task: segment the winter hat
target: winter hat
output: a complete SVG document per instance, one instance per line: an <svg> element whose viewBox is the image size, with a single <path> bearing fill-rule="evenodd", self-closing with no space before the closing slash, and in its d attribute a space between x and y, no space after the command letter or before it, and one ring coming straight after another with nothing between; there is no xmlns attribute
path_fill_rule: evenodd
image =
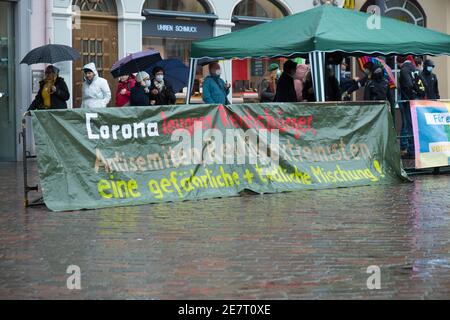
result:
<svg viewBox="0 0 450 320"><path fill-rule="evenodd" d="M384 69L381 67L376 67L376 68L373 73L373 78L379 80L383 79L384 75Z"/></svg>
<svg viewBox="0 0 450 320"><path fill-rule="evenodd" d="M424 65L425 69L427 67L433 67L434 69L435 65L434 62L431 60L427 59L428 60L425 60Z"/></svg>
<svg viewBox="0 0 450 320"><path fill-rule="evenodd" d="M149 79L150 77L148 73L144 71L140 71L142 72L137 73L136 77L136 81L139 82L143 81L145 79Z"/></svg>
<svg viewBox="0 0 450 320"><path fill-rule="evenodd" d="M268 70L269 71L273 71L279 69L279 65L277 63L273 63L269 65Z"/></svg>

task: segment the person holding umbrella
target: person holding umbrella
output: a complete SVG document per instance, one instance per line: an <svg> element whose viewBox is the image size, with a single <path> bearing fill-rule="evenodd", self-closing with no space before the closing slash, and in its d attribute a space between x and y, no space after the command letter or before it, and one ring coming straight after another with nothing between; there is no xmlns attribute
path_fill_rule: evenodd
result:
<svg viewBox="0 0 450 320"><path fill-rule="evenodd" d="M122 107L127 106L130 104L130 100L131 90L135 85L136 83L136 79L134 75L122 75L124 76L120 76L116 92L116 107Z"/></svg>
<svg viewBox="0 0 450 320"><path fill-rule="evenodd" d="M152 73L153 77L152 83L150 89L150 105L168 105L175 104L176 100L176 97L171 85L164 78L164 69L158 66L153 69Z"/></svg>
<svg viewBox="0 0 450 320"><path fill-rule="evenodd" d="M45 77L40 83L40 88L35 98L30 106L28 110L45 109L67 109L67 102L70 98L70 94L66 83L63 78L59 77L59 69L52 65L49 65L45 71Z"/></svg>
<svg viewBox="0 0 450 320"><path fill-rule="evenodd" d="M110 88L106 79L99 77L96 67L94 63L89 63L83 67L84 76L84 82L82 86L82 108L106 108L111 99L111 92Z"/></svg>

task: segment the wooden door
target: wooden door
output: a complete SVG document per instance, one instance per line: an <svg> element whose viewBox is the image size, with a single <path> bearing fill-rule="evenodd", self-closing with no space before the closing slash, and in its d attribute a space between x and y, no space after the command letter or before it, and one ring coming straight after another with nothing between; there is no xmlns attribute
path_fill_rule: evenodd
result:
<svg viewBox="0 0 450 320"><path fill-rule="evenodd" d="M117 80L113 78L110 72L112 65L118 60L118 34L117 19L114 17L106 17L102 16L96 17L84 17L81 15L81 29L73 29L73 48L80 52L82 58L73 63L73 103L75 108L81 107L81 100L82 96L81 89L83 81L83 76L82 67L90 62L94 62L100 77L104 78L108 81L112 94L112 98L109 106L115 106L115 92Z"/></svg>

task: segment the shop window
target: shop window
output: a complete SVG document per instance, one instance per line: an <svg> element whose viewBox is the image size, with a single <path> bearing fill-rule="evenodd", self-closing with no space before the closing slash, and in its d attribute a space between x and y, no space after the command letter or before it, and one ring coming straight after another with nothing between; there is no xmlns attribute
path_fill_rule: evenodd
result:
<svg viewBox="0 0 450 320"><path fill-rule="evenodd" d="M143 9L163 10L174 11L188 12L203 13L211 13L207 5L203 1L195 0L146 0L144 4Z"/></svg>

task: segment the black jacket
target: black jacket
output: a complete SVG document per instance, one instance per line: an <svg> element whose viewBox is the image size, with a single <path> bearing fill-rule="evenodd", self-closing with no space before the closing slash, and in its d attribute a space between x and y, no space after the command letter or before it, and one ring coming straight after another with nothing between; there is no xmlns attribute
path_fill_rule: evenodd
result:
<svg viewBox="0 0 450 320"><path fill-rule="evenodd" d="M308 102L316 102L315 94L313 89L313 85L311 80L305 80L303 86L302 95L303 99L307 101Z"/></svg>
<svg viewBox="0 0 450 320"><path fill-rule="evenodd" d="M165 81L164 82L164 86L161 92L160 91L157 95L151 94L152 90L157 89L155 85L155 80L153 80L150 89L150 101L154 100L155 101L155 105L172 105L176 103L176 97L172 87L169 82Z"/></svg>
<svg viewBox="0 0 450 320"><path fill-rule="evenodd" d="M276 96L275 94L274 102L297 102L297 94L295 88L294 79L290 76L283 72L283 74L281 75L277 85Z"/></svg>
<svg viewBox="0 0 450 320"><path fill-rule="evenodd" d="M135 86L131 89L130 94L130 106L149 106L150 104L150 95L149 91L148 94L145 89L141 84L137 82Z"/></svg>
<svg viewBox="0 0 450 320"><path fill-rule="evenodd" d="M389 101L389 102L393 108L395 105L394 99L387 79L383 78L381 79L372 79L367 81L364 91L364 101Z"/></svg>
<svg viewBox="0 0 450 320"><path fill-rule="evenodd" d="M438 80L435 74L425 70L421 72L421 76L424 82L426 91L426 99L435 100L440 99L440 95L438 85Z"/></svg>
<svg viewBox="0 0 450 320"><path fill-rule="evenodd" d="M335 76L328 76L326 80L325 87L326 101L341 101L341 91L339 83Z"/></svg>
<svg viewBox="0 0 450 320"><path fill-rule="evenodd" d="M48 109L67 109L67 102L70 98L70 93L66 84L63 78L59 77L55 80L54 86L56 87L56 91L51 95L51 107ZM42 95L42 91L45 84L45 80L40 81L40 88L38 92L30 106L28 110L34 110L45 109L43 100Z"/></svg>
<svg viewBox="0 0 450 320"><path fill-rule="evenodd" d="M414 65L410 62L405 62L402 67L400 73L400 88L402 96L402 100L413 100L417 99L417 95L414 91L415 84L414 82L414 78L413 74L417 71Z"/></svg>

